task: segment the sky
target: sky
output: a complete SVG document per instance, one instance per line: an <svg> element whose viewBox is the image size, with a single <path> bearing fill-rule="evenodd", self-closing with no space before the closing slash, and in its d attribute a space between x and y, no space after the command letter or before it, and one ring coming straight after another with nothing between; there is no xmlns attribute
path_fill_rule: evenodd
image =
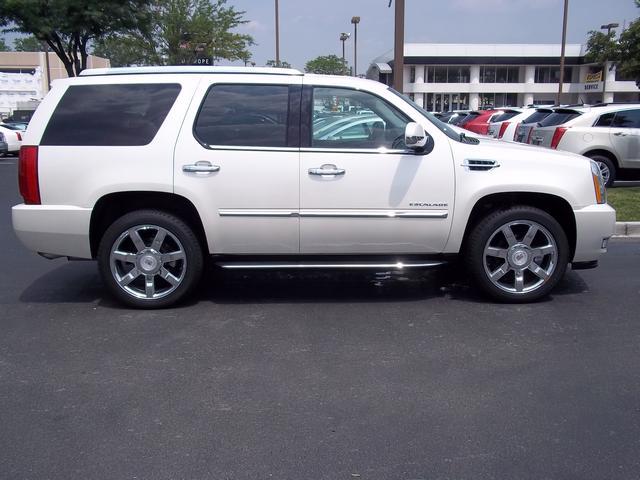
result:
<svg viewBox="0 0 640 480"><path fill-rule="evenodd" d="M409 43L561 43L562 23L563 0L406 0L405 41ZM339 39L341 31L352 34L346 45L346 56L350 65L353 61L353 25L349 22L353 16L361 16L361 21L358 27L358 73L364 73L372 60L393 48L393 29L394 7L388 8L389 0L279 0L280 20L280 57L296 68L303 69L306 62L320 55L342 55L342 45ZM640 16L640 11L632 0L569 0L567 43L585 43L588 30L598 29L602 24L617 22L622 26ZM257 44L250 49L257 65L263 65L267 60L275 58L275 0L227 0L229 5L246 12L245 17L249 22L237 30L252 35Z"/></svg>

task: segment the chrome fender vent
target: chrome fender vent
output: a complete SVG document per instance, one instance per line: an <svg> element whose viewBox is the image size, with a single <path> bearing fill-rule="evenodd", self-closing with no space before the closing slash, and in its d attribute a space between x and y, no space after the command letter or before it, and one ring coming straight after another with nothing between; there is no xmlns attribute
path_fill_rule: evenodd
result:
<svg viewBox="0 0 640 480"><path fill-rule="evenodd" d="M471 171L488 171L499 167L500 165L497 161L493 160L477 159L465 159L462 165L466 170Z"/></svg>

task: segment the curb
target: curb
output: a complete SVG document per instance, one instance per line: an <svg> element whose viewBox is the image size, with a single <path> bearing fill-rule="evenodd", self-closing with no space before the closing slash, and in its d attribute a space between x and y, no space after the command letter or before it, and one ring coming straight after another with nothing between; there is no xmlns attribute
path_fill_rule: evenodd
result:
<svg viewBox="0 0 640 480"><path fill-rule="evenodd" d="M634 237L640 238L640 222L616 222L615 229L614 237Z"/></svg>

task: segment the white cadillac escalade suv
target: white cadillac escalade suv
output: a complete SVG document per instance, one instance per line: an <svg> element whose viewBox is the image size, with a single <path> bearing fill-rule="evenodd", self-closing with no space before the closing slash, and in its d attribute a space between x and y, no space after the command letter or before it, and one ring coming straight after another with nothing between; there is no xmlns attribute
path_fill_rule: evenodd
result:
<svg viewBox="0 0 640 480"><path fill-rule="evenodd" d="M572 263L574 269L594 267L614 230L615 212L607 203L601 172L590 159L567 153L464 136L381 83L348 77L305 75L289 69L214 67L149 67L84 71L81 77L57 81L32 118L20 153L19 181L24 203L13 207L13 226L19 238L29 248L48 258L96 259L104 282L113 295L129 306L151 308L167 306L187 296L198 283L207 255L223 268L401 268L434 266L460 253L476 285L494 299L511 302L529 302L548 294Z"/></svg>

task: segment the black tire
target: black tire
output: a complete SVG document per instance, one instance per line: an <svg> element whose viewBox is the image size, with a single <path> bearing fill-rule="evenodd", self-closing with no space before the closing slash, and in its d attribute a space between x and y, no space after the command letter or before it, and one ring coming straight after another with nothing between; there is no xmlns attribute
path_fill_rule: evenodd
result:
<svg viewBox="0 0 640 480"><path fill-rule="evenodd" d="M167 307L175 304L193 292L203 273L204 256L200 243L192 229L176 216L161 211L151 210L137 210L124 215L107 228L100 242L97 258L100 273L105 284L110 292L116 299L130 307L150 309Z"/></svg>
<svg viewBox="0 0 640 480"><path fill-rule="evenodd" d="M617 175L617 169L614 162L608 157L601 155L589 155L589 159L590 158L596 162L600 168L604 178L606 188L611 187L616 179ZM604 175L607 171L609 172L608 177Z"/></svg>
<svg viewBox="0 0 640 480"><path fill-rule="evenodd" d="M478 222L471 231L464 252L464 259L474 284L494 300L507 303L523 303L535 301L547 295L565 274L568 262L569 248L567 237L559 223L545 211L530 206L516 206L492 212ZM511 241L507 241L507 236L502 229L506 226L513 235ZM529 241L527 236L529 232L535 232ZM492 281L491 272L495 275ZM537 230L530 230L532 226Z"/></svg>

